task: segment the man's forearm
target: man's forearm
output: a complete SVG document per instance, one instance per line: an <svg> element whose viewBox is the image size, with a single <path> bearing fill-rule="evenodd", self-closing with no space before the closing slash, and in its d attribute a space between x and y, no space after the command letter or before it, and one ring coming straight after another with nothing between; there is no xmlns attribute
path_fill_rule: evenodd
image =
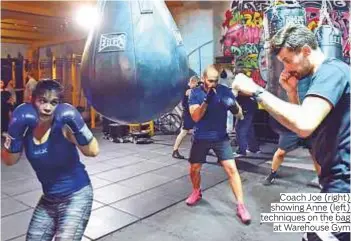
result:
<svg viewBox="0 0 351 241"><path fill-rule="evenodd" d="M288 99L290 103L296 104L300 104L298 96L297 91L290 91L292 92L287 92Z"/></svg>
<svg viewBox="0 0 351 241"><path fill-rule="evenodd" d="M279 122L283 125L297 134L302 136L301 129L298 122L303 114L302 107L296 104L286 102L273 95L267 91L264 91L259 97L258 99L260 103L269 114L273 116Z"/></svg>
<svg viewBox="0 0 351 241"><path fill-rule="evenodd" d="M230 112L234 115L238 114L238 113L240 109L239 109L240 107L237 101L235 101L234 105L229 106L228 108Z"/></svg>
<svg viewBox="0 0 351 241"><path fill-rule="evenodd" d="M192 119L196 122L200 121L204 115L207 109L208 105L207 103L203 102L200 106L195 109L191 115Z"/></svg>

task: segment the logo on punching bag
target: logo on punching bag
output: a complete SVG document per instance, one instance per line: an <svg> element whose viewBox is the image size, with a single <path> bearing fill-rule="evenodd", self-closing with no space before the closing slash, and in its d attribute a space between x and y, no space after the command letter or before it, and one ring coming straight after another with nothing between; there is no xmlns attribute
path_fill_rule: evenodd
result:
<svg viewBox="0 0 351 241"><path fill-rule="evenodd" d="M174 29L176 30L173 30L173 33L175 37L177 44L177 46L183 45L183 42L182 37L179 30L178 29Z"/></svg>
<svg viewBox="0 0 351 241"><path fill-rule="evenodd" d="M286 24L298 24L305 25L305 17L303 16L286 16Z"/></svg>
<svg viewBox="0 0 351 241"><path fill-rule="evenodd" d="M125 33L111 33L107 34L101 34L100 39L99 45L98 52L105 52L120 51L124 51L126 47L126 45L127 37Z"/></svg>

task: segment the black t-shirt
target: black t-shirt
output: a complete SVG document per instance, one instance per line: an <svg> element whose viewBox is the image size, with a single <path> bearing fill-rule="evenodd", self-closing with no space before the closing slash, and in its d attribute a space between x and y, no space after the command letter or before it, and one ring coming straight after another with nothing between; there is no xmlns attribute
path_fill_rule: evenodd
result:
<svg viewBox="0 0 351 241"><path fill-rule="evenodd" d="M13 109L13 105L9 103L8 102L11 96L11 93L8 91L3 90L5 91L1 91L1 130L3 131L7 131L10 118L10 111L14 110Z"/></svg>
<svg viewBox="0 0 351 241"><path fill-rule="evenodd" d="M317 71L312 77L310 86L305 96L318 96L327 100L332 104L333 108L319 126L310 137L312 144L312 154L321 166L321 182L323 186L322 192L350 192L350 67L342 61L335 59L326 59L321 65Z"/></svg>
<svg viewBox="0 0 351 241"><path fill-rule="evenodd" d="M189 103L188 102L189 98L185 93L184 95L181 103L182 105L183 111L183 115L190 115L189 107ZM186 89L188 90L191 88Z"/></svg>

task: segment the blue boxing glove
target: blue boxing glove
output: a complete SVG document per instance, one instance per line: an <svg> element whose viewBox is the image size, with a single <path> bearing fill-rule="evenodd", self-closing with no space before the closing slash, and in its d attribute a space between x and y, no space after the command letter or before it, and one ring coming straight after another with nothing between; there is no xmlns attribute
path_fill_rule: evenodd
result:
<svg viewBox="0 0 351 241"><path fill-rule="evenodd" d="M88 128L81 115L75 107L71 105L66 103L61 103L63 104L59 104L55 110L54 117L55 122L62 123L60 124L66 125L71 129L79 145L83 146L89 144L92 139L93 139L93 135L89 128Z"/></svg>
<svg viewBox="0 0 351 241"><path fill-rule="evenodd" d="M215 97L216 93L214 89L212 87L207 94L204 100L205 103L209 104Z"/></svg>
<svg viewBox="0 0 351 241"><path fill-rule="evenodd" d="M24 135L28 127L29 128L34 128L37 126L39 119L37 111L33 105L28 103L24 103L17 107L12 114L12 117L8 129L8 135L4 144L4 147L11 153L18 153L22 151L23 145L23 141Z"/></svg>
<svg viewBox="0 0 351 241"><path fill-rule="evenodd" d="M242 108L236 103L235 99L234 99L230 97L223 97L221 100L221 102L225 107L228 110L239 119L242 120L244 117L242 112Z"/></svg>

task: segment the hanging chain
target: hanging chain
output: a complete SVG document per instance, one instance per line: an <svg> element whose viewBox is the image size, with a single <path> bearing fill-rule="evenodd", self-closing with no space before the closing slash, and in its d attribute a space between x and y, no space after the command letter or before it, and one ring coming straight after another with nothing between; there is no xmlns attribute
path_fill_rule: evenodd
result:
<svg viewBox="0 0 351 241"><path fill-rule="evenodd" d="M320 11L320 15L318 25L317 29L318 28L323 24L323 23L325 19L326 19L329 26L333 28L334 28L333 22L332 21L328 12L327 1L328 0L322 0L322 5Z"/></svg>
<svg viewBox="0 0 351 241"><path fill-rule="evenodd" d="M270 0L270 4L269 8L272 8L272 16L271 20L272 20L277 17L279 17L277 9L277 4L276 4L278 0Z"/></svg>

